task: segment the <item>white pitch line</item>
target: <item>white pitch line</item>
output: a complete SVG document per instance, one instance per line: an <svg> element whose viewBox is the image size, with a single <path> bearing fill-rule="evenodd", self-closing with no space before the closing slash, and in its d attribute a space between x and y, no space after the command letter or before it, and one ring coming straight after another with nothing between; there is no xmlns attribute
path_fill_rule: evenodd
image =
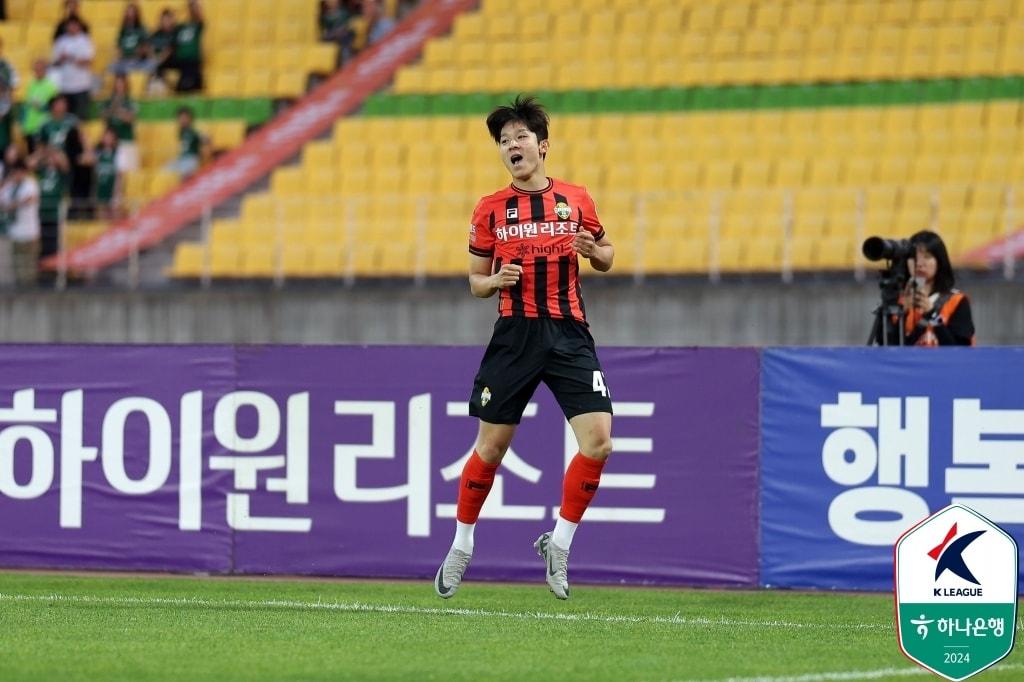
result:
<svg viewBox="0 0 1024 682"><path fill-rule="evenodd" d="M853 682L861 680L871 680L888 677L897 677L927 675L931 675L930 671L918 666L903 668L887 668L871 670L812 673L790 676L778 676L734 677L692 681L686 682ZM1007 664L998 664L987 669L994 672L1024 669L1024 664L1013 663Z"/></svg>
<svg viewBox="0 0 1024 682"><path fill-rule="evenodd" d="M62 602L88 604L176 606L204 608L256 608L336 611L340 612L483 617L529 620L549 620L553 621L652 624L703 627L707 626L850 631L861 630L895 630L892 623L806 623L776 620L739 620L723 618L688 617L677 614L672 616L604 615L586 612L580 613L522 612L477 609L424 607L356 602L311 602L291 600L214 600L197 598L135 597L111 597L61 594L35 595L0 593L0 601L41 602ZM1024 623L1018 622L1016 630L1024 630ZM763 678L749 678L752 682Z"/></svg>
<svg viewBox="0 0 1024 682"><path fill-rule="evenodd" d="M133 597L111 597L57 594L35 595L0 593L0 601L25 602L61 602L85 604L134 605L157 605L208 608L239 608L304 609L361 613L465 616L554 621L653 624L705 627L709 626L823 630L892 630L892 624L862 623L805 623L774 620L738 620L680 616L605 615L589 613L520 612L457 608L438 608L352 602L310 602L286 600L213 600L197 598Z"/></svg>

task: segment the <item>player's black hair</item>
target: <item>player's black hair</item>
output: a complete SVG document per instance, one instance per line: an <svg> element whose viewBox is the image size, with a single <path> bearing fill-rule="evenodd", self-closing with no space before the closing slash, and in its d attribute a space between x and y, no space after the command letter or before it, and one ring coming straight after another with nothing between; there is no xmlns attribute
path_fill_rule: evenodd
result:
<svg viewBox="0 0 1024 682"><path fill-rule="evenodd" d="M947 293L953 289L955 280L950 258L946 247L940 236L932 231L924 230L918 232L911 236L910 241L913 246L923 248L937 260L937 269L933 284L933 290L942 293Z"/></svg>
<svg viewBox="0 0 1024 682"><path fill-rule="evenodd" d="M508 105L499 106L490 113L486 120L486 124L490 134L496 143L500 142L501 131L509 122L519 122L525 125L527 129L536 134L538 142L548 140L548 130L549 118L543 106L532 96L519 95Z"/></svg>
<svg viewBox="0 0 1024 682"><path fill-rule="evenodd" d="M195 118L194 110L190 106L184 105L180 105L177 110L176 115L179 116L182 114L187 114L191 120Z"/></svg>

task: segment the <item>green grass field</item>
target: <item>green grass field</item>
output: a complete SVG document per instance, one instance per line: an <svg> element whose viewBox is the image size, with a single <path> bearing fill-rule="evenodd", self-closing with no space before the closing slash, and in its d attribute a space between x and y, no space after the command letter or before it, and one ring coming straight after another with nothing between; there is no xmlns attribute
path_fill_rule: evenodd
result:
<svg viewBox="0 0 1024 682"><path fill-rule="evenodd" d="M730 680L748 682L825 682L835 680L900 680L910 677L939 679L905 659L896 645L891 595L650 589L574 586L572 601L557 602L542 585L513 585L466 582L455 599L445 602L434 596L430 582L357 582L212 578L44 575L0 572L0 680L341 680L345 679L522 680ZM1024 679L1024 655L1018 647L1008 658L972 679L1006 682Z"/></svg>

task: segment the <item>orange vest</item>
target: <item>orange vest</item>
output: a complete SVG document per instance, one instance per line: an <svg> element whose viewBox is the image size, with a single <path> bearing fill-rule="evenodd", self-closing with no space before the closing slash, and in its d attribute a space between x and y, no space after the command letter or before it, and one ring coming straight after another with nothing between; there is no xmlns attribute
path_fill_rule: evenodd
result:
<svg viewBox="0 0 1024 682"><path fill-rule="evenodd" d="M943 324L946 325L965 295L954 289L941 305L938 316ZM909 336L916 326L922 320L923 313L915 308L908 312L905 318L905 334ZM918 339L915 345L937 347L939 343L932 329L933 325L928 323L927 328ZM973 337L970 344L974 345ZM940 301L944 298L940 295Z"/></svg>

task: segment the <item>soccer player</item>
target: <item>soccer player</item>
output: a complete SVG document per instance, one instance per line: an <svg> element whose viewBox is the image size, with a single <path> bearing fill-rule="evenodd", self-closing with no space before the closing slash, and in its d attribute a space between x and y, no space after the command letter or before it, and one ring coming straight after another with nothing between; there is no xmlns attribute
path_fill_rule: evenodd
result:
<svg viewBox="0 0 1024 682"><path fill-rule="evenodd" d="M525 407L541 380L552 390L581 447L565 472L561 508L553 531L543 533L533 545L544 561L547 585L559 600L569 598L567 560L574 533L597 489L604 464L611 451L611 400L586 319L579 279L579 256L587 259L596 270L608 272L615 254L596 213L594 202L584 187L548 177L545 171L549 118L534 98L519 96L509 105L496 108L485 122L512 180L510 185L480 200L473 214L469 237L471 294L484 299L498 293L499 317L474 382L469 412L480 419L476 445L462 472L458 496L455 541L435 577L435 592L444 599L456 593L473 553L475 524L504 454L509 447Z"/></svg>

